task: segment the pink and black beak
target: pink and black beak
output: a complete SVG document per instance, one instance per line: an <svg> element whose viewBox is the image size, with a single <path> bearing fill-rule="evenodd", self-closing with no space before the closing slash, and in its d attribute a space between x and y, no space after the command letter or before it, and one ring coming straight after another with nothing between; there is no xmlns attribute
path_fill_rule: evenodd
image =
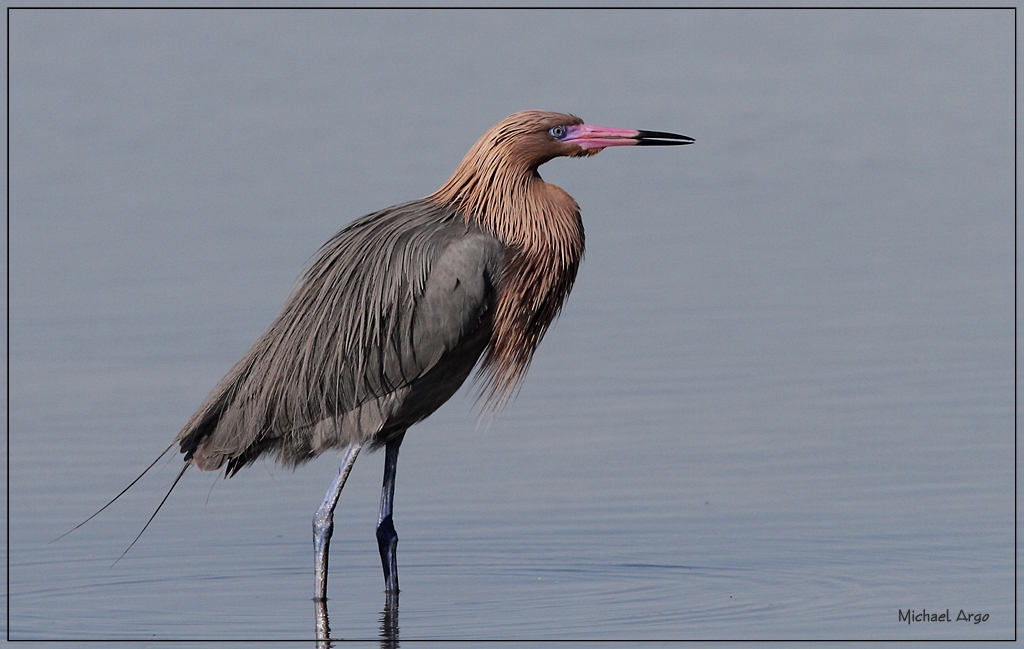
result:
<svg viewBox="0 0 1024 649"><path fill-rule="evenodd" d="M582 124L551 128L551 135L562 142L576 144L586 150L598 150L613 146L670 146L691 144L695 141L692 137L672 133L655 131L622 129Z"/></svg>

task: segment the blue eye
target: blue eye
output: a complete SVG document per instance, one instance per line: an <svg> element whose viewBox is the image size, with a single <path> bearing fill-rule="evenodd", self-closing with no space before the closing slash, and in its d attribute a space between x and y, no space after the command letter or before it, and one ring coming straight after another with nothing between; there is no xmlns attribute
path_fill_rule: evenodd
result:
<svg viewBox="0 0 1024 649"><path fill-rule="evenodd" d="M550 129L549 132L554 138L558 139L562 139L566 134L567 130L565 126L557 126Z"/></svg>

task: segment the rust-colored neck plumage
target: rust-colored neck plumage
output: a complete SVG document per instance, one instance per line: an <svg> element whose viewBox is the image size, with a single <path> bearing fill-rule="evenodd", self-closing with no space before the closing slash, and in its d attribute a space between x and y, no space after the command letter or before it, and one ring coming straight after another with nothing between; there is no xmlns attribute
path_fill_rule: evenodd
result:
<svg viewBox="0 0 1024 649"><path fill-rule="evenodd" d="M488 407L500 407L514 392L544 334L559 312L574 282L584 249L584 233L578 205L565 191L543 181L537 171L539 165L559 155L582 155L558 149L546 132L553 126L581 123L579 119L569 115L527 110L512 116L491 128L471 149L448 181L428 199L456 208L464 218L483 225L508 246L503 273L498 285L498 302L493 317L493 335L482 364Z"/></svg>

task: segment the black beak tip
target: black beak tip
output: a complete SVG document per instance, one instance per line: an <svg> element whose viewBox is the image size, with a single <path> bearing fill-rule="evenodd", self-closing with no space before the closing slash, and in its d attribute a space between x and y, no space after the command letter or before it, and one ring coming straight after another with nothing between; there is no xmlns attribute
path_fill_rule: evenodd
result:
<svg viewBox="0 0 1024 649"><path fill-rule="evenodd" d="M694 138L687 136L672 133L655 131L639 130L637 138L637 146L670 146L691 144L695 142Z"/></svg>

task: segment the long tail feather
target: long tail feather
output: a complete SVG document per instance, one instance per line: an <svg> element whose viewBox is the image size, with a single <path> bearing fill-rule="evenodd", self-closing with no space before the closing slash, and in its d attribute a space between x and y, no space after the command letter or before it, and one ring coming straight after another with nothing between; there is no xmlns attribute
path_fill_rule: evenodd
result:
<svg viewBox="0 0 1024 649"><path fill-rule="evenodd" d="M120 492L101 508L89 517L74 527L50 542L51 543L58 541L81 527L101 513L116 501L137 483L150 470L159 462L174 445L173 443L162 451L152 463L145 469L129 484Z"/></svg>
<svg viewBox="0 0 1024 649"><path fill-rule="evenodd" d="M161 501L142 529L132 542L111 566L112 567L123 558L141 537L154 519L188 468L191 464L185 464Z"/></svg>

